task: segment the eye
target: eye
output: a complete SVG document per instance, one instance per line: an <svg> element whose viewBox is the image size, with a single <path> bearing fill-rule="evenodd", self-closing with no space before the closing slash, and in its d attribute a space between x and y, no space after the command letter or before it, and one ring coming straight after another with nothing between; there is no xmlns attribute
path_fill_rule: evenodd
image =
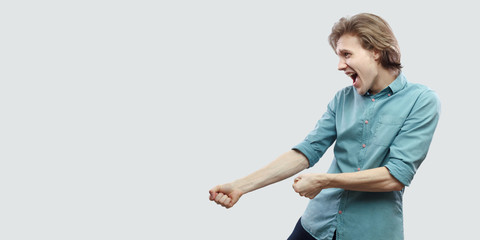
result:
<svg viewBox="0 0 480 240"><path fill-rule="evenodd" d="M344 51L343 55L345 58L349 58L351 55L351 53L345 52Z"/></svg>

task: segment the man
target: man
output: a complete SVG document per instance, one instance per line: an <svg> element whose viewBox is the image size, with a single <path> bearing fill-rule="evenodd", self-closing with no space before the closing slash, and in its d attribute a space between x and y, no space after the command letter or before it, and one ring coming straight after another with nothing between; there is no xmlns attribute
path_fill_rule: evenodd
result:
<svg viewBox="0 0 480 240"><path fill-rule="evenodd" d="M400 53L397 41L387 22L375 15L362 13L348 18L341 18L333 27L329 39L330 44L339 58L338 70L343 71L353 81L352 85L339 91L328 105L326 111L315 127L302 142L276 159L265 167L247 176L227 184L219 185L210 190L210 199L227 208L232 207L238 200L244 194L290 177L315 164L335 141L334 158L328 173L312 173L300 175L294 179L293 189L302 196L312 199L289 239L322 239L386 240L403 239L403 224L402 201L404 187L410 184L419 166L425 158L439 118L440 104L437 95L425 86L408 82L401 71Z"/></svg>

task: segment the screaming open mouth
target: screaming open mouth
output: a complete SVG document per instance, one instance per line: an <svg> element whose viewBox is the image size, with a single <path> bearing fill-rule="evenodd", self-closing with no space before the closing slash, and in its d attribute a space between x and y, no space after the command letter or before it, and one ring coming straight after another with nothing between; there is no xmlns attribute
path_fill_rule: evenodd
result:
<svg viewBox="0 0 480 240"><path fill-rule="evenodd" d="M358 74L354 73L350 73L348 74L349 76L352 80L354 85L356 84L354 83L356 83L358 79L356 78L358 78Z"/></svg>

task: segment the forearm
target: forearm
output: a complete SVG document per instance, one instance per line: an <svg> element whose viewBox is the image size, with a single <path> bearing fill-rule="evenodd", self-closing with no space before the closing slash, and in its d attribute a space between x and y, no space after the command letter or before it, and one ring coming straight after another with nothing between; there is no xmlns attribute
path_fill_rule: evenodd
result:
<svg viewBox="0 0 480 240"><path fill-rule="evenodd" d="M266 166L260 169L245 177L232 182L232 185L239 188L244 193L250 192L285 179L294 175L307 168L308 166L308 161L306 157L302 154L293 150L291 150L283 154Z"/></svg>
<svg viewBox="0 0 480 240"><path fill-rule="evenodd" d="M357 172L334 174L328 174L328 183L326 188L341 188L347 190L357 191L376 192L380 192L399 191L403 189L404 185L391 175L386 167L381 167L377 168L361 171Z"/></svg>

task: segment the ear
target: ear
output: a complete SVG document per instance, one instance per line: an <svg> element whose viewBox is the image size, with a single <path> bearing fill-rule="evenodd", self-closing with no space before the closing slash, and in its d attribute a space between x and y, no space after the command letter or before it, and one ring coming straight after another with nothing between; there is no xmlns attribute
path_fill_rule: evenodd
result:
<svg viewBox="0 0 480 240"><path fill-rule="evenodd" d="M380 58L380 51L376 50L374 50L372 51L372 55L374 59L374 60L378 61Z"/></svg>

